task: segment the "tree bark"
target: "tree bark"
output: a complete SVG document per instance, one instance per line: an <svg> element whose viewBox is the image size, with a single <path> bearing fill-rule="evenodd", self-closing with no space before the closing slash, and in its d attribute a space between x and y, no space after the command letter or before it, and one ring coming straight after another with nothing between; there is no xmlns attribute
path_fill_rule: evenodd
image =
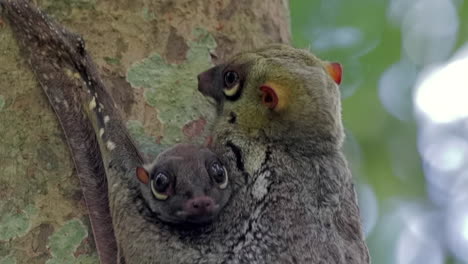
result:
<svg viewBox="0 0 468 264"><path fill-rule="evenodd" d="M214 0L195 1L181 0L174 1L166 0L153 1L133 0L100 1L86 0L38 0L36 4L69 29L82 35L90 52L98 66L102 77L122 112L132 134L147 156L152 159L163 147L182 141L203 141L203 129L210 121L210 111L205 100L196 90L196 75L211 66L216 61L243 50L250 49L274 42L289 43L290 35L287 0L260 1ZM22 59L9 26L0 18L0 263L98 263L84 202L65 139L53 111L28 66Z"/></svg>

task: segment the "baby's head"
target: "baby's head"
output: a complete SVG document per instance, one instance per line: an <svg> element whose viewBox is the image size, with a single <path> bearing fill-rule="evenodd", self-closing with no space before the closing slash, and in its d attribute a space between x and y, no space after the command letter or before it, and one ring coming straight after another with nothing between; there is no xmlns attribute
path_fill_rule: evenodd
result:
<svg viewBox="0 0 468 264"><path fill-rule="evenodd" d="M231 193L229 186L228 172L220 160L213 152L206 148L189 144L178 144L160 154L153 163L147 166L137 168L136 174L141 184L141 188L142 194L152 212L156 214L159 219L165 222L178 224L189 223L193 223L197 224L210 222L215 218L228 201Z"/></svg>

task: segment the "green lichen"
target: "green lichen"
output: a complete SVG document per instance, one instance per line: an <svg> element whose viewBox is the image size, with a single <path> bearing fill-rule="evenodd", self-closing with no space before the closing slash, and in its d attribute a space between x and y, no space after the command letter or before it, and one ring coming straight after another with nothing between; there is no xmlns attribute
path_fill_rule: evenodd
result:
<svg viewBox="0 0 468 264"><path fill-rule="evenodd" d="M155 14L152 12L147 8L143 8L142 13L143 18L147 21L148 21L152 20L156 18Z"/></svg>
<svg viewBox="0 0 468 264"><path fill-rule="evenodd" d="M87 230L85 225L80 221L76 219L73 219L60 228L59 230L49 237L48 247L51 253L52 258L47 261L46 264L56 264L69 263L74 264L81 263L85 264L90 263L96 263L97 261L96 256L92 256L80 255L77 259L74 254L77 249L82 242L87 236Z"/></svg>
<svg viewBox="0 0 468 264"><path fill-rule="evenodd" d="M69 17L72 13L74 8L75 9L94 9L96 5L96 0L49 0L45 5L45 9L47 13L53 14L60 17L64 17L68 16Z"/></svg>
<svg viewBox="0 0 468 264"><path fill-rule="evenodd" d="M132 137L137 141L140 151L150 156L154 157L158 155L162 151L168 147L167 145L159 144L155 143L155 138L149 136L145 133L144 128L141 122L137 120L129 120L126 125Z"/></svg>
<svg viewBox="0 0 468 264"><path fill-rule="evenodd" d="M0 96L0 111L2 111L2 110L5 105L5 100L3 96L1 94Z"/></svg>
<svg viewBox="0 0 468 264"><path fill-rule="evenodd" d="M37 213L37 209L31 205L26 206L24 209L18 210L9 206L5 203L1 203L0 206L0 241L7 241L11 239L16 237L20 237L24 235L28 232L31 227L31 218Z"/></svg>
<svg viewBox="0 0 468 264"><path fill-rule="evenodd" d="M196 76L202 71L211 67L210 51L213 51L216 47L216 43L212 35L202 29L198 29L193 32L194 39L188 42L189 49L187 53L185 63L179 64L172 64L168 63L158 54L154 54L130 67L127 73L127 80L134 87L141 87L145 89L145 97L149 105L159 110L158 117L164 127L164 136L160 142L164 145L170 145L186 140L181 128L186 124L201 117L211 118L213 114L212 108L204 97L198 92ZM201 140L201 138L195 138L194 141Z"/></svg>
<svg viewBox="0 0 468 264"><path fill-rule="evenodd" d="M119 58L111 57L104 57L104 59L106 62L107 63L112 65L116 65L120 64L120 60Z"/></svg>
<svg viewBox="0 0 468 264"><path fill-rule="evenodd" d="M99 264L99 258L95 255L91 256L81 255L72 263L75 264Z"/></svg>
<svg viewBox="0 0 468 264"><path fill-rule="evenodd" d="M17 263L16 258L10 255L5 257L4 257L0 259L0 264L15 264Z"/></svg>

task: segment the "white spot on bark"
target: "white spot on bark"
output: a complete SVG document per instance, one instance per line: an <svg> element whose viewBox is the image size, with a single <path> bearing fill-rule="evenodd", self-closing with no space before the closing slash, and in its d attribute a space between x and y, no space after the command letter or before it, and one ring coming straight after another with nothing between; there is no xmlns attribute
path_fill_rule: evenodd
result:
<svg viewBox="0 0 468 264"><path fill-rule="evenodd" d="M96 100L94 99L96 99L94 96L93 98L89 104L90 111L91 110L93 110L96 106Z"/></svg>
<svg viewBox="0 0 468 264"><path fill-rule="evenodd" d="M66 69L65 72L67 75L67 76L72 77L73 76L73 72L69 69Z"/></svg>
<svg viewBox="0 0 468 264"><path fill-rule="evenodd" d="M107 124L110 120L109 116L106 115L104 118L104 123Z"/></svg>
<svg viewBox="0 0 468 264"><path fill-rule="evenodd" d="M104 128L101 128L99 131L99 135L102 139L102 137L104 133Z"/></svg>
<svg viewBox="0 0 468 264"><path fill-rule="evenodd" d="M111 150L115 149L116 145L111 141L109 140L106 144L107 149L110 151L113 151Z"/></svg>

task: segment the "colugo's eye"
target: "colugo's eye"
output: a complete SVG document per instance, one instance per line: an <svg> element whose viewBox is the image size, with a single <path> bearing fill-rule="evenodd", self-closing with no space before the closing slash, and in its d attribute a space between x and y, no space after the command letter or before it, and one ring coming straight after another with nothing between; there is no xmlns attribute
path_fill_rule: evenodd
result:
<svg viewBox="0 0 468 264"><path fill-rule="evenodd" d="M160 172L151 180L151 190L155 198L159 200L166 200L168 197L167 191L170 185L170 180L168 176L164 173Z"/></svg>
<svg viewBox="0 0 468 264"><path fill-rule="evenodd" d="M226 96L233 96L238 92L239 88L239 76L237 72L233 71L227 71L224 75L224 83L225 87L224 90L223 90Z"/></svg>
<svg viewBox="0 0 468 264"><path fill-rule="evenodd" d="M212 163L209 170L210 170L210 173L213 178L218 185L220 189L224 189L227 187L228 183L228 177L227 172L225 168L219 161L216 161Z"/></svg>
<svg viewBox="0 0 468 264"><path fill-rule="evenodd" d="M237 72L233 71L227 71L224 76L224 79L226 88L229 88L236 84L239 78Z"/></svg>

